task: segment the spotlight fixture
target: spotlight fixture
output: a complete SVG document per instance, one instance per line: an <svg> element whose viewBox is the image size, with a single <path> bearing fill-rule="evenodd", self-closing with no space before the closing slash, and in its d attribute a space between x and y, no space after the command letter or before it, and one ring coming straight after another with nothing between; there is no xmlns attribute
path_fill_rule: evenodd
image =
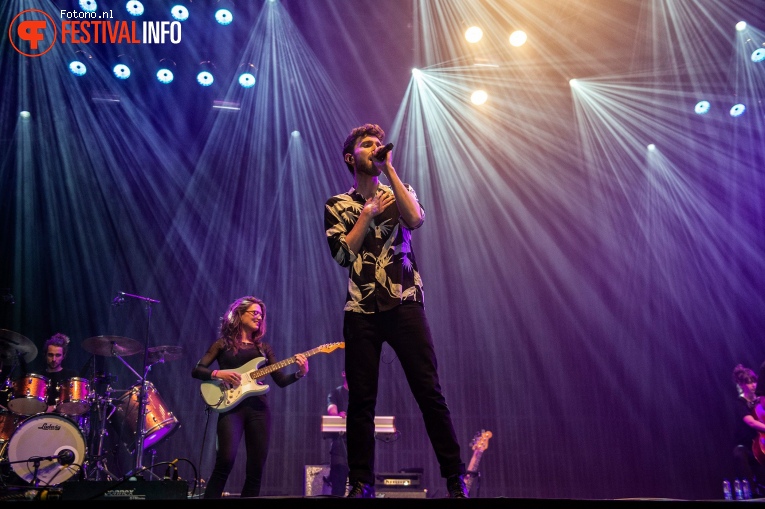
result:
<svg viewBox="0 0 765 509"><path fill-rule="evenodd" d="M162 58L164 59L160 59L160 67L156 75L159 82L164 84L168 84L172 82L174 78L174 74L170 67L175 67L175 62L166 58Z"/></svg>
<svg viewBox="0 0 765 509"><path fill-rule="evenodd" d="M200 70L197 75L197 82L201 85L206 87L212 85L214 81L214 77L212 72L215 66L213 65L211 61L204 61L200 63Z"/></svg>
<svg viewBox="0 0 765 509"><path fill-rule="evenodd" d="M476 105L481 105L485 103L488 99L488 95L485 91L481 90L475 90L471 95L471 102Z"/></svg>
<svg viewBox="0 0 765 509"><path fill-rule="evenodd" d="M696 114L701 115L708 113L711 107L709 101L703 100L698 102L695 106L694 110Z"/></svg>
<svg viewBox="0 0 765 509"><path fill-rule="evenodd" d="M215 11L215 18L218 23L222 25L227 25L231 24L233 20L233 16L230 10L222 8Z"/></svg>
<svg viewBox="0 0 765 509"><path fill-rule="evenodd" d="M744 105L740 103L735 105L731 108L729 113L731 117L738 117L742 115L745 111L746 109L745 105Z"/></svg>
<svg viewBox="0 0 765 509"><path fill-rule="evenodd" d="M129 14L133 16L141 16L144 12L144 6L140 1L136 0L130 0L126 5L126 9Z"/></svg>
<svg viewBox="0 0 765 509"><path fill-rule="evenodd" d="M656 148L655 144L650 144L648 145L647 146L647 150L652 152L656 150Z"/></svg>
<svg viewBox="0 0 765 509"><path fill-rule="evenodd" d="M79 0L79 5L82 10L86 12L95 12L98 8L98 6L96 0Z"/></svg>
<svg viewBox="0 0 765 509"><path fill-rule="evenodd" d="M123 80L129 78L131 74L131 70L127 65L123 64L118 64L113 67L113 72L116 77Z"/></svg>
<svg viewBox="0 0 765 509"><path fill-rule="evenodd" d="M124 54L120 54L122 55L118 55L118 62L113 68L113 73L118 79L125 80L129 78L131 74L132 59Z"/></svg>
<svg viewBox="0 0 765 509"><path fill-rule="evenodd" d="M471 26L466 30L465 35L465 39L470 43L476 43L481 40L482 36L483 36L483 32L481 28L477 26Z"/></svg>
<svg viewBox="0 0 765 509"><path fill-rule="evenodd" d="M25 120L28 120L31 116L30 112L25 110L22 110L19 115L20 115L21 118Z"/></svg>
<svg viewBox="0 0 765 509"><path fill-rule="evenodd" d="M413 77L418 78L420 78L422 74L422 71L416 68L414 68L413 67L412 72Z"/></svg>
<svg viewBox="0 0 765 509"><path fill-rule="evenodd" d="M509 37L509 42L512 46L517 47L522 46L527 40L527 34L521 30L517 30L512 33Z"/></svg>
<svg viewBox="0 0 765 509"><path fill-rule="evenodd" d="M255 84L256 80L254 76L250 73L244 73L240 75L238 80L240 85L244 88L252 88Z"/></svg>
<svg viewBox="0 0 765 509"><path fill-rule="evenodd" d="M75 60L70 62L68 66L71 73L77 76L82 76L86 74L87 68L84 63L78 60Z"/></svg>
<svg viewBox="0 0 765 509"><path fill-rule="evenodd" d="M291 132L291 136L294 138L299 138L300 136L300 132L297 130L295 130Z"/></svg>
<svg viewBox="0 0 765 509"><path fill-rule="evenodd" d="M736 30L739 31L744 31L747 27L747 23L744 21L739 21L735 26Z"/></svg>
<svg viewBox="0 0 765 509"><path fill-rule="evenodd" d="M202 71L197 74L197 80L200 85L205 86L211 86L214 81L214 77L210 72L206 71Z"/></svg>
<svg viewBox="0 0 765 509"><path fill-rule="evenodd" d="M171 15L175 20L180 21L186 21L189 16L189 11L185 6L181 5L174 5L171 9Z"/></svg>
<svg viewBox="0 0 765 509"><path fill-rule="evenodd" d="M240 73L238 80L239 84L244 88L252 88L256 83L256 79L254 74L257 68L253 64L249 63L244 63L239 66Z"/></svg>
<svg viewBox="0 0 765 509"><path fill-rule="evenodd" d="M757 63L762 62L765 58L765 48L759 48L753 52L751 56L751 61Z"/></svg>

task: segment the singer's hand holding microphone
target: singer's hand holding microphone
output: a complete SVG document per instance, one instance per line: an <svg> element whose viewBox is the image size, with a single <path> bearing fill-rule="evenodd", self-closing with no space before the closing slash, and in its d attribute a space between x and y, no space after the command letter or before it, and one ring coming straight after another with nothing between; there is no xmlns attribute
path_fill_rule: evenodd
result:
<svg viewBox="0 0 765 509"><path fill-rule="evenodd" d="M377 162L385 161L387 154L391 151L394 146L394 143L388 143L376 152L373 157Z"/></svg>

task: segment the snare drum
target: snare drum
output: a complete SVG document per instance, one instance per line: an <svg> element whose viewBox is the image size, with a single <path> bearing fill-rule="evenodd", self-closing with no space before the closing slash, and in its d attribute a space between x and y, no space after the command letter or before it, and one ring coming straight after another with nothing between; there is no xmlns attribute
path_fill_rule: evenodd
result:
<svg viewBox="0 0 765 509"><path fill-rule="evenodd" d="M58 385L57 390L58 395L55 409L57 413L74 416L79 416L89 411L91 406L91 394L89 380L78 377L73 377L63 381Z"/></svg>
<svg viewBox="0 0 765 509"><path fill-rule="evenodd" d="M8 398L8 408L14 413L20 415L32 415L47 411L47 395L49 380L47 377L38 374L30 373L23 377L15 379L11 382L10 391Z"/></svg>

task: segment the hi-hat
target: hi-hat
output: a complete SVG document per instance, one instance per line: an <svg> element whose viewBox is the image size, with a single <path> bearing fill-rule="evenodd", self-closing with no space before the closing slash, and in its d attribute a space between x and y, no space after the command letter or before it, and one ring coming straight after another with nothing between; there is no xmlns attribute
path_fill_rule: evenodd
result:
<svg viewBox="0 0 765 509"><path fill-rule="evenodd" d="M37 348L33 342L24 336L10 330L0 329L0 363L7 359L11 359L20 354L23 356L25 362L30 362L36 358L38 352Z"/></svg>
<svg viewBox="0 0 765 509"><path fill-rule="evenodd" d="M103 356L128 356L136 354L143 351L143 345L139 342L131 338L116 336L96 336L84 340L82 343L82 348L90 353Z"/></svg>
<svg viewBox="0 0 765 509"><path fill-rule="evenodd" d="M181 346L173 346L165 345L163 346L153 347L149 348L148 361L154 363L154 362L175 360L181 358L183 350Z"/></svg>

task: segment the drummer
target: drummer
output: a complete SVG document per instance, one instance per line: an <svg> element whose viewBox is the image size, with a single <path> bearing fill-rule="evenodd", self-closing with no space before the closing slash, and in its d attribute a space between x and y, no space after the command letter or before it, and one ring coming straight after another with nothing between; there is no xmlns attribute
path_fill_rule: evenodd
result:
<svg viewBox="0 0 765 509"><path fill-rule="evenodd" d="M45 342L43 350L45 367L39 371L39 364L31 363L27 366L27 373L35 373L44 376L48 379L47 402L47 412L51 412L55 411L56 401L58 394L56 388L60 382L79 376L78 370L62 366L67 356L70 341L69 337L61 333L56 333Z"/></svg>

